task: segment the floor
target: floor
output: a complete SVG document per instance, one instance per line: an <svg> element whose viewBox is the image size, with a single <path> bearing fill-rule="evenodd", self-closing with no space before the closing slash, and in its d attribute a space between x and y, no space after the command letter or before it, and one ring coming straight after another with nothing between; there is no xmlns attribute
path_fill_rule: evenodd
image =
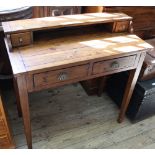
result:
<svg viewBox="0 0 155 155"><path fill-rule="evenodd" d="M62 87L57 89L51 90L47 90L35 93L30 95L30 109L31 113L33 144L33 148L38 148L42 149L49 148L79 148L83 149L88 148L155 148L155 116L140 122L133 124L126 118L124 122L119 125L116 120L119 112L117 107L109 97L104 93L102 97L92 96L88 96L83 89L80 84L75 84ZM7 91L5 95L7 101L8 107L8 111L11 124L16 145L16 147L20 149L27 148L25 139L23 126L22 119L18 117L14 98L11 91ZM9 98L7 97L9 94Z"/></svg>

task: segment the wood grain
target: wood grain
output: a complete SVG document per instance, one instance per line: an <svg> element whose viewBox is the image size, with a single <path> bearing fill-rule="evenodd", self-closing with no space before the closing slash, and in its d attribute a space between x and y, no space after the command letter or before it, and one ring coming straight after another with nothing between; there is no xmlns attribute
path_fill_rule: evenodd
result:
<svg viewBox="0 0 155 155"><path fill-rule="evenodd" d="M102 60L115 57L128 55L129 53L133 53L139 50L141 51L152 47L136 36L134 35L114 34L114 35L107 33L102 33L98 34L89 34L81 36L81 35L75 37L71 36L49 40L48 42L46 41L37 42L32 45L24 47L16 48L10 53L8 49L8 51L14 74L18 74L22 72L26 72L26 71L30 72L48 68L60 66L64 66L70 64L72 65L76 63L83 63L88 62L91 60ZM122 52L126 50L128 52Z"/></svg>
<svg viewBox="0 0 155 155"><path fill-rule="evenodd" d="M155 144L154 142L155 134L155 125L154 127L155 120L154 116L134 124L133 124L126 118L123 123L119 124L115 121L118 113L118 109L111 99L103 92L102 97L92 96L87 96L87 95L79 84L77 85L70 85L55 89L46 90L39 92L33 93L30 97L31 112L32 126L33 144L33 148L39 149L40 148L52 149L65 148L70 148L75 149L79 148L92 149L101 149L105 148L110 149L125 149L154 148ZM27 147L23 131L22 120L17 116L15 104L12 104L13 95L10 95L10 98L8 98L7 102L15 139L18 149L26 149ZM9 95L11 90L5 93Z"/></svg>
<svg viewBox="0 0 155 155"><path fill-rule="evenodd" d="M100 13L87 13L89 14L69 15L62 16L56 17L51 17L37 18L22 20L15 21L5 22L2 23L4 30L5 33L12 33L19 32L32 31L47 29L57 28L69 26L87 25L97 23L105 23L112 22L116 20L118 21L127 20L132 20L132 17L126 15L122 13Z"/></svg>
<svg viewBox="0 0 155 155"><path fill-rule="evenodd" d="M145 53L153 48L153 47L135 35L133 35L126 33L110 33L103 25L99 25L100 29L97 28L91 31L90 27L86 30L88 26L96 27L95 24L114 22L116 27L116 31L125 31L129 25L125 23L132 20L132 18L122 14L93 13L95 14L74 15L36 19L32 19L16 21L15 22L3 23L4 31L6 35L9 33L33 31L34 43L23 47L13 48L11 53L6 39L5 40L9 57L11 64L14 77L17 82L17 87L23 119L26 138L28 148L32 148L32 138L29 106L28 93L44 89L57 87L85 80L112 74L128 70L132 70L135 69L135 72L131 71L131 75L127 84L127 87L121 109L119 119L120 123L124 118L127 106L129 102L136 82L139 74ZM106 64L105 70L98 70L98 67L93 67L95 63L99 65L101 61ZM113 65L110 64L115 60L118 60L121 65L118 69L113 69ZM51 30L54 28L58 30L55 33ZM9 24L10 25L5 28L5 24ZM57 29L62 27L66 29ZM99 67L102 68L102 63ZM47 29L45 31L38 31Z"/></svg>
<svg viewBox="0 0 155 155"><path fill-rule="evenodd" d="M134 66L136 58L137 55L134 55L130 56L121 58L115 59L104 61L94 63L93 70L92 74L96 74L108 71L117 70L121 69L122 68L126 68Z"/></svg>
<svg viewBox="0 0 155 155"><path fill-rule="evenodd" d="M32 34L29 32L25 32L25 33L11 34L10 38L11 36L11 42L13 47L23 46L28 45L32 43Z"/></svg>
<svg viewBox="0 0 155 155"><path fill-rule="evenodd" d="M46 72L37 74L34 75L34 86L37 87L38 87L42 85L47 85L55 83L59 83L63 81L69 80L77 78L84 77L88 76L88 72L89 66L88 64L80 66L79 66L68 68L63 69L59 70ZM64 77L63 79L63 75L64 73ZM61 77L62 75L62 79Z"/></svg>

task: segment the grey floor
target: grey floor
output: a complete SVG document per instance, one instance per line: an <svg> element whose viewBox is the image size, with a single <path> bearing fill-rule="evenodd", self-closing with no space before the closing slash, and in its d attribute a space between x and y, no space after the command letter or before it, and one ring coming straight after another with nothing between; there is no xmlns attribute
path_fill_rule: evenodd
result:
<svg viewBox="0 0 155 155"><path fill-rule="evenodd" d="M30 102L30 108L32 128L33 144L33 148L82 148L80 149L89 148L155 148L155 117L151 117L135 124L133 124L126 118L123 123L119 124L116 122L119 111L117 107L108 96L104 93L102 97L92 96L88 96L79 84L75 84L58 88L53 90L47 90L31 94L29 98ZM12 94L12 91L7 91L5 95L7 102L8 112L11 125L17 149L18 148L27 148L25 139L23 126L22 119L18 117L16 107L14 103L15 100Z"/></svg>

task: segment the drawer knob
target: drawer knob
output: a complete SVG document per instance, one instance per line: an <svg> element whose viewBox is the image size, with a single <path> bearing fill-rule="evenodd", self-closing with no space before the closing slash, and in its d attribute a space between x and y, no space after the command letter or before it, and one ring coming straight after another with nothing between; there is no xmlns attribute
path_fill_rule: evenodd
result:
<svg viewBox="0 0 155 155"><path fill-rule="evenodd" d="M23 41L23 40L20 36L19 41L21 44Z"/></svg>
<svg viewBox="0 0 155 155"><path fill-rule="evenodd" d="M68 74L65 72L61 72L58 77L58 80L63 81L68 79Z"/></svg>
<svg viewBox="0 0 155 155"><path fill-rule="evenodd" d="M111 68L115 69L118 68L119 68L119 63L116 61L115 61L111 63Z"/></svg>

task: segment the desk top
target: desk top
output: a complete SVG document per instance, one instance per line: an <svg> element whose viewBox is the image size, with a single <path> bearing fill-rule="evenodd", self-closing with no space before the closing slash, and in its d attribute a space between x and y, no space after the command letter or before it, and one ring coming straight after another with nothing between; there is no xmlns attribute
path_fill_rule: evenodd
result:
<svg viewBox="0 0 155 155"><path fill-rule="evenodd" d="M94 32L96 33L86 34L72 35L57 37L48 39L42 39L34 42L34 44L28 46L15 48L14 47L13 52L8 52L14 75L26 72L36 72L40 70L45 69L51 68L60 67L77 63L84 63L88 62L92 60L96 60L105 59L128 55L138 51L144 51L152 48L152 46L145 42L141 39L135 35L128 34L122 33L113 33L115 34L104 32Z"/></svg>
<svg viewBox="0 0 155 155"><path fill-rule="evenodd" d="M54 17L35 18L31 19L21 20L11 21L7 22L3 22L2 24L5 34L21 32L29 31L33 31L46 29L59 28L71 26L86 25L98 23L104 23L116 21L127 20L132 20L132 17L122 13L87 13L87 14L69 15Z"/></svg>

